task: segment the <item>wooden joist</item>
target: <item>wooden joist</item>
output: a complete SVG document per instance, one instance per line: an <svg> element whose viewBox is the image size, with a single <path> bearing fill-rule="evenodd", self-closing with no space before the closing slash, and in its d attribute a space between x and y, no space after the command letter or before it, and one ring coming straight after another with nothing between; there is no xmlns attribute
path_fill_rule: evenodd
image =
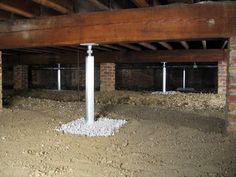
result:
<svg viewBox="0 0 236 177"><path fill-rule="evenodd" d="M203 50L184 50L162 51L145 51L139 52L135 51L119 52L111 51L113 52L108 52L94 51L95 58L95 62L98 63L108 62L117 63L150 63L165 62L163 61L170 62L214 62L221 61L225 60L226 56L226 51L221 49L209 49ZM44 54L36 55L38 54L30 55L17 55L16 58L8 58L7 56L3 56L3 59L8 60L15 60L20 64L53 64L57 63L68 64L76 64L78 57L78 52L71 53L69 52L62 52L64 53L52 54ZM79 54L80 62L84 62L86 55L86 51L80 51ZM21 60L16 60L19 59Z"/></svg>
<svg viewBox="0 0 236 177"><path fill-rule="evenodd" d="M141 42L138 44L146 48L153 50L157 50L157 48L153 45L149 43L143 42Z"/></svg>
<svg viewBox="0 0 236 177"><path fill-rule="evenodd" d="M124 51L124 49L123 49L120 47L119 47L112 45L105 44L101 46L111 49L120 51Z"/></svg>
<svg viewBox="0 0 236 177"><path fill-rule="evenodd" d="M109 49L103 47L97 46L92 47L96 50L97 48L97 50L106 51L111 51L113 50Z"/></svg>
<svg viewBox="0 0 236 177"><path fill-rule="evenodd" d="M223 49L227 46L228 42L228 40L225 40L222 46L222 50Z"/></svg>
<svg viewBox="0 0 236 177"><path fill-rule="evenodd" d="M30 1L28 2L27 0L27 2L16 0L1 0L0 3L0 9L8 12L13 13L26 17L31 18L35 16L35 12L34 11L35 7Z"/></svg>
<svg viewBox="0 0 236 177"><path fill-rule="evenodd" d="M109 10L109 7L104 4L98 0L86 0L91 3L98 8L102 10Z"/></svg>
<svg viewBox="0 0 236 177"><path fill-rule="evenodd" d="M149 7L149 5L147 1L145 0L130 0L138 7Z"/></svg>
<svg viewBox="0 0 236 177"><path fill-rule="evenodd" d="M158 43L169 50L173 50L173 47L169 44L166 42L160 42Z"/></svg>
<svg viewBox="0 0 236 177"><path fill-rule="evenodd" d="M141 51L142 49L131 44L118 44L121 46L135 51Z"/></svg>
<svg viewBox="0 0 236 177"><path fill-rule="evenodd" d="M73 12L73 8L72 3L69 2L71 1L65 0L31 0L37 3L47 7L55 10L61 13L66 14Z"/></svg>
<svg viewBox="0 0 236 177"><path fill-rule="evenodd" d="M181 45L186 49L188 50L189 48L189 46L187 42L185 41L180 41Z"/></svg>
<svg viewBox="0 0 236 177"><path fill-rule="evenodd" d="M206 40L202 40L202 44L204 49L207 49L207 44Z"/></svg>
<svg viewBox="0 0 236 177"><path fill-rule="evenodd" d="M215 38L227 38L236 34L236 2L220 2L218 3L197 4L185 5L176 5L164 7L156 6L158 7L125 10L121 10L105 12L98 12L74 15L67 15L55 17L50 17L37 19L23 20L18 20L10 22L0 22L0 49L5 48L31 47L65 45L77 45L81 43L92 42L101 44L116 43L127 43L149 41L160 41L183 40Z"/></svg>

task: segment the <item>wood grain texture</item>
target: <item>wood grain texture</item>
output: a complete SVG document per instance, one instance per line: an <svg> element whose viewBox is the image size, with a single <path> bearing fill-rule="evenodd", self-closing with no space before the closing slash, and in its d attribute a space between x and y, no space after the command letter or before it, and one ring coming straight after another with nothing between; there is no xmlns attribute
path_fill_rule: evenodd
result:
<svg viewBox="0 0 236 177"><path fill-rule="evenodd" d="M227 38L236 34L236 2L223 2L219 3L200 4L184 5L177 5L160 7L124 10L120 10L109 12L99 12L76 15L68 15L56 17L52 17L30 20L18 20L0 23L0 49L8 48L31 47L67 45L74 45L82 43L93 42L101 44L118 43L125 43L155 41L185 40L215 38Z"/></svg>

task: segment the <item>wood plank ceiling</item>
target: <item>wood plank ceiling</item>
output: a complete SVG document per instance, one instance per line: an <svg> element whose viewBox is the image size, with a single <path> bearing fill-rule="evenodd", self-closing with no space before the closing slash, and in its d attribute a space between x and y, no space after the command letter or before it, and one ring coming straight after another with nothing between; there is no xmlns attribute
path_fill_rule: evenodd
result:
<svg viewBox="0 0 236 177"><path fill-rule="evenodd" d="M207 3L200 0L86 0L88 1L80 0L0 0L0 21L4 21L11 20L29 18L38 18L48 16L52 16L69 14L78 13L87 13L95 11L112 11L118 9L145 8L156 6L161 6L174 4L179 3L186 3L190 4L197 3ZM228 39L203 39L200 41L165 41L147 42L131 43L133 44L128 43L108 44L95 47L95 50L100 51L141 51L174 50L179 50L202 49L223 49L227 48ZM79 48L81 50L86 50L85 47L77 46L62 46L60 47L52 47L36 48L18 49L4 50L4 54L29 53L42 53L73 52L77 52Z"/></svg>

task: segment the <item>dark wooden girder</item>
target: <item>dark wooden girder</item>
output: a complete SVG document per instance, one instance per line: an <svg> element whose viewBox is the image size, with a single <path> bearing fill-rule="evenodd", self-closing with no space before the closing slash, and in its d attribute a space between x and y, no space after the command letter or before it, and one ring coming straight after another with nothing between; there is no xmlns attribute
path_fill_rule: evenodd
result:
<svg viewBox="0 0 236 177"><path fill-rule="evenodd" d="M162 51L140 51L142 52L134 51L128 51L118 52L114 51L110 52L99 52L101 51L94 52L95 60L96 63L112 62L113 63L154 63L167 61L165 62L215 62L225 60L227 51L220 49L209 49L201 50L184 50ZM3 56L3 62L13 62L20 64L54 64L58 63L67 64L76 64L78 61L78 52L72 53L48 54L31 54L17 55L16 57L12 56ZM80 63L84 63L86 55L87 55L85 51L79 51L79 59Z"/></svg>
<svg viewBox="0 0 236 177"><path fill-rule="evenodd" d="M151 8L147 8L99 12L74 15L69 15L54 17L49 17L40 19L18 20L0 23L0 49L26 47L52 46L63 45L74 45L89 42L93 42L101 44L116 43L127 43L149 41L187 40L196 39L219 38L227 38L233 35L236 35L236 2L220 2L216 3L199 4L183 5L161 6Z"/></svg>

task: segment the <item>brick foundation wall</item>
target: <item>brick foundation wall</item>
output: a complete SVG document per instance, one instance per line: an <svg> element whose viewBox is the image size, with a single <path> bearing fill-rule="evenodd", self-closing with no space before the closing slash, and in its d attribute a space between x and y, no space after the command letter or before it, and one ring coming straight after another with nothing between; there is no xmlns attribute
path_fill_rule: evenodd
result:
<svg viewBox="0 0 236 177"><path fill-rule="evenodd" d="M57 70L49 70L37 69L31 68L31 79L32 77L30 88L34 88L53 89L57 89ZM85 70L84 66L79 67L79 71L75 70L61 70L61 84L62 90L70 90L72 89L77 90L79 85L79 90L84 90L85 88ZM100 84L100 74L99 67L95 65L95 81L94 85L96 90L99 90ZM72 67L77 67L76 65L74 66L70 66ZM68 67L70 67L69 66L65 66Z"/></svg>
<svg viewBox="0 0 236 177"><path fill-rule="evenodd" d="M220 94L225 95L226 93L227 77L227 62L225 61L219 61L218 64L218 94Z"/></svg>
<svg viewBox="0 0 236 177"><path fill-rule="evenodd" d="M0 112L1 112L3 107L2 94L2 87L3 89L2 85L3 81L2 83L2 53L0 50Z"/></svg>
<svg viewBox="0 0 236 177"><path fill-rule="evenodd" d="M100 66L100 91L111 91L115 90L115 64L113 63L101 63Z"/></svg>
<svg viewBox="0 0 236 177"><path fill-rule="evenodd" d="M227 113L228 123L227 128L228 132L236 131L236 36L232 37L231 37L229 41L229 49L227 71L227 93L226 92L227 100L227 104L226 102L227 109Z"/></svg>
<svg viewBox="0 0 236 177"><path fill-rule="evenodd" d="M14 86L13 86L15 90L21 90L28 89L28 66L26 65L15 65L13 68L13 80Z"/></svg>
<svg viewBox="0 0 236 177"><path fill-rule="evenodd" d="M120 89L140 90L150 90L150 88L154 88L155 86L155 80L156 80L154 75L155 73L153 69L118 69L116 73L116 80L117 88ZM161 70L160 72L157 74L160 74ZM161 83L160 81L159 83Z"/></svg>

